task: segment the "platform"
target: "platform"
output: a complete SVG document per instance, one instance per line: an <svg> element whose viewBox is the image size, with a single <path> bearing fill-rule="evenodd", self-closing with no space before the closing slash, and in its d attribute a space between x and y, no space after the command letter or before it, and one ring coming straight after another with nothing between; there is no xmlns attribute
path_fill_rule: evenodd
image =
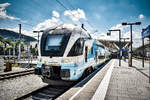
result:
<svg viewBox="0 0 150 100"><path fill-rule="evenodd" d="M149 78L145 75L149 74L147 73L148 69L149 71L148 66L144 68L139 64L137 64L141 62L139 61L135 61L134 59L133 63L137 63L132 67L129 67L127 61L126 62L122 60L121 62L122 64L123 65L119 66L119 62L117 59L113 59L100 70L92 78L88 80L88 78L76 85L59 97L58 96L57 100L150 100L150 87ZM144 70L138 70L140 69L146 69ZM148 63L149 62L146 62L146 66Z"/></svg>
<svg viewBox="0 0 150 100"><path fill-rule="evenodd" d="M129 67L127 62L122 61L122 66L120 67L119 68L118 63L114 63L116 64L113 70L112 74L108 88L106 95L105 100L150 100L150 87L149 78L143 74L139 71L138 72L137 68L141 68L143 67L139 64L137 64L141 62L139 62L134 60L133 63L134 67Z"/></svg>

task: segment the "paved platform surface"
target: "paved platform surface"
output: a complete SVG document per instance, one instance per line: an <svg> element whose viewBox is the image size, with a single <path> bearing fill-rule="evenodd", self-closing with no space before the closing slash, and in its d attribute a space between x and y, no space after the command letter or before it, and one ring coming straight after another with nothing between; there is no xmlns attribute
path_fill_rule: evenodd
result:
<svg viewBox="0 0 150 100"><path fill-rule="evenodd" d="M137 67L129 67L127 62L122 61L122 66L119 67L118 64L118 59L115 63L115 66L112 73L110 81L107 92L105 98L105 100L150 100L150 86L149 79L148 77L144 75L135 68L141 68L141 65L137 63L139 62L137 61L133 61L133 65ZM147 70L145 73L149 70L148 69L144 69Z"/></svg>
<svg viewBox="0 0 150 100"><path fill-rule="evenodd" d="M97 71L94 77L92 75L92 78L89 77L86 78L81 82L70 89L62 95L55 100L91 100L92 98L92 97L97 89L99 85L103 79L103 78L107 72L107 71L110 67L112 63L112 60L106 64L105 67L104 67L100 70ZM90 80L88 79L90 78Z"/></svg>
<svg viewBox="0 0 150 100"><path fill-rule="evenodd" d="M129 68L127 60L126 62L122 60L121 63L123 65L119 66L119 60L115 59L113 59L102 69L92 78L89 81L81 83L80 85L75 86L65 93L58 98L56 99L59 100L150 100L150 85L148 76L145 75L149 69L148 70L148 66L147 66L143 72L142 74L140 69L142 69L142 68L138 61L133 61L134 65L134 67L130 67Z"/></svg>
<svg viewBox="0 0 150 100"><path fill-rule="evenodd" d="M142 60L137 60L133 59L133 66L137 68L137 71L138 69L141 73L142 72L147 76L149 76L150 72L149 73L150 62L148 61L144 61L144 68L142 65Z"/></svg>

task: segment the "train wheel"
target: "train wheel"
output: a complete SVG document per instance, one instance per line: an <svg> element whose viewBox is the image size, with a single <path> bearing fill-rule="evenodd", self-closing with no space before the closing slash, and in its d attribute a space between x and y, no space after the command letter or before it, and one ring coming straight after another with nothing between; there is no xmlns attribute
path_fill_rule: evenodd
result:
<svg viewBox="0 0 150 100"><path fill-rule="evenodd" d="M90 67L86 69L83 75L83 77L85 77L90 74L92 73L93 69L94 68Z"/></svg>
<svg viewBox="0 0 150 100"><path fill-rule="evenodd" d="M89 69L88 67L87 73L88 75L92 73L93 69L91 66Z"/></svg>

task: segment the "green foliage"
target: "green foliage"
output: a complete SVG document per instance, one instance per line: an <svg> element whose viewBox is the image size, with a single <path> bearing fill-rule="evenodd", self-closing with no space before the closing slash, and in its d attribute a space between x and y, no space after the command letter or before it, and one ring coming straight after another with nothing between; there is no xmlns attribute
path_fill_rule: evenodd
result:
<svg viewBox="0 0 150 100"><path fill-rule="evenodd" d="M16 32L4 29L0 29L0 36L7 38L11 40L15 40L19 39L19 34ZM22 34L22 36L26 42L32 41L36 41L36 39L32 37L28 36Z"/></svg>
<svg viewBox="0 0 150 100"><path fill-rule="evenodd" d="M21 51L24 51L24 42L21 42Z"/></svg>
<svg viewBox="0 0 150 100"><path fill-rule="evenodd" d="M11 41L7 38L4 38L4 42L8 44L10 44Z"/></svg>
<svg viewBox="0 0 150 100"><path fill-rule="evenodd" d="M33 55L36 51L36 48L32 47L34 48L31 48L31 52Z"/></svg>

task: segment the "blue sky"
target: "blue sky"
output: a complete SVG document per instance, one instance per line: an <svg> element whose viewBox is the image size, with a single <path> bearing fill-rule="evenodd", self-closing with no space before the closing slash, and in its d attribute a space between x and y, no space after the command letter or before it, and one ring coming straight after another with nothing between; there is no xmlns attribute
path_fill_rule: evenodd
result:
<svg viewBox="0 0 150 100"><path fill-rule="evenodd" d="M19 25L17 24L22 23L22 27L23 31L26 34L30 33L31 36L33 30L38 30L47 28L56 24L67 23L72 23L80 25L82 23L84 23L88 30L91 31L98 30L97 34L104 34L110 29L114 28L118 28L122 29L122 35L124 36L130 35L128 34L129 28L127 27L122 27L120 24L123 22L132 22L141 21L143 25L137 26L136 26L132 29L134 29L135 37L140 37L140 35L141 29L147 27L150 23L150 0L59 0L68 10L64 9L56 0L0 0L0 28L4 28L8 29L17 30Z"/></svg>

